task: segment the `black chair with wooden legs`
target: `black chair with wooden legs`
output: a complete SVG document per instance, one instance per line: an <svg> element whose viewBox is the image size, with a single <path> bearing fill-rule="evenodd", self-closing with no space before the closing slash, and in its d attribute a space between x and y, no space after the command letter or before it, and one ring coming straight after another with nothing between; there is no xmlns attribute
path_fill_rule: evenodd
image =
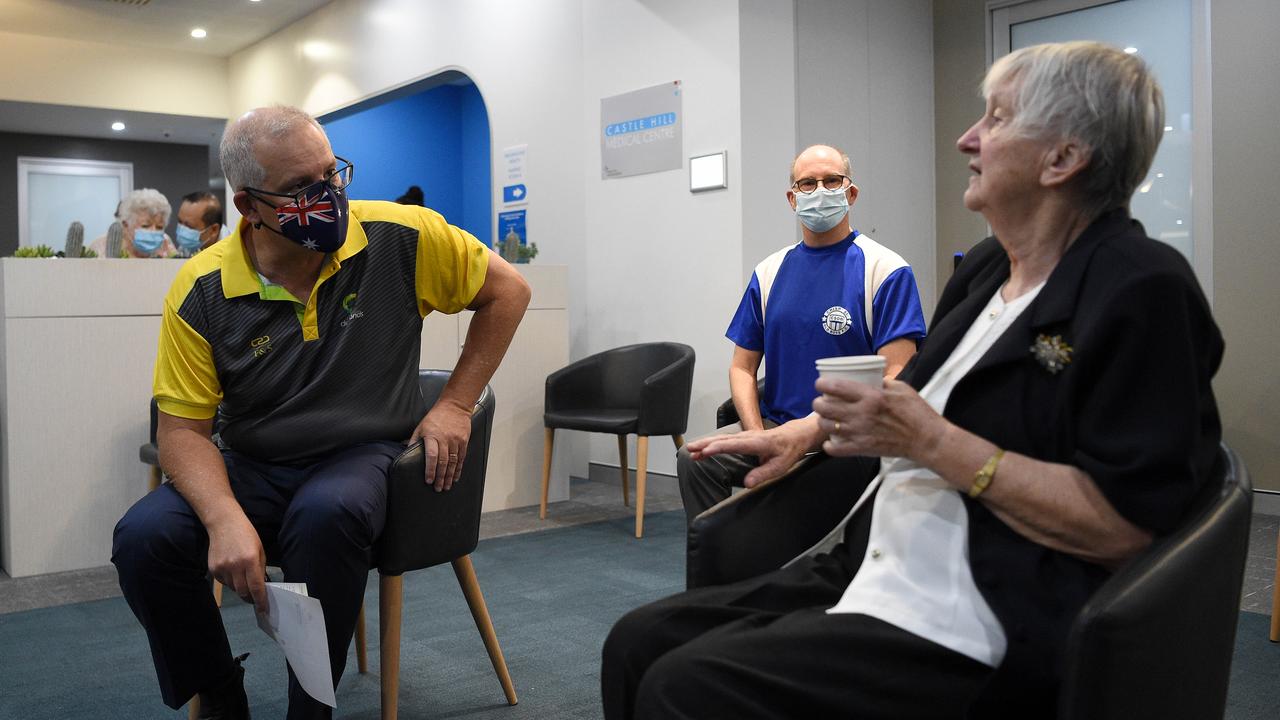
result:
<svg viewBox="0 0 1280 720"><path fill-rule="evenodd" d="M544 417L545 437L540 516L545 520L555 431L559 428L617 435L624 505L629 505L627 448L626 439L629 434L637 434L636 507L635 537L642 538L649 436L671 435L677 450L684 444L695 358L694 348L680 343L658 342L624 346L592 355L553 373L546 380Z"/></svg>

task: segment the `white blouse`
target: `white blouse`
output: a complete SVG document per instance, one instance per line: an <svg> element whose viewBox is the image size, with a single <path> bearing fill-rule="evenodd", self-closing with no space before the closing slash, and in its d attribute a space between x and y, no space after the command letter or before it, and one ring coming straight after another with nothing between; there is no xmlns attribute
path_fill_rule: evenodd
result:
<svg viewBox="0 0 1280 720"><path fill-rule="evenodd" d="M855 506L854 512L876 488L868 546L862 565L838 603L827 613L859 613L872 616L995 668L1002 661L1008 644L1002 627L975 584L968 558L968 516L960 494L932 471L904 458L882 458L881 471ZM1043 286L1043 282L1009 303L1004 302L999 288L943 365L939 368L919 394L940 414L953 388L1035 298Z"/></svg>

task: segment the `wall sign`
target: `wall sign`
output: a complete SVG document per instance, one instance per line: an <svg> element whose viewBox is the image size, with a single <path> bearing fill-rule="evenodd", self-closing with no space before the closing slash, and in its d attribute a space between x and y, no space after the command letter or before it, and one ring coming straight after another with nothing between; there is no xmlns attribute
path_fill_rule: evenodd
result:
<svg viewBox="0 0 1280 720"><path fill-rule="evenodd" d="M601 136L602 179L615 178L682 168L683 161L681 84L679 80L603 99L601 103Z"/></svg>

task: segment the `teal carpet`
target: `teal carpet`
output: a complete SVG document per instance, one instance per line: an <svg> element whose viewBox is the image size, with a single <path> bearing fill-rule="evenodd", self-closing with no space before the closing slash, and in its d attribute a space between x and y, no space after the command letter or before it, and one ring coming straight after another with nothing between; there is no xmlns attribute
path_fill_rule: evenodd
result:
<svg viewBox="0 0 1280 720"><path fill-rule="evenodd" d="M472 558L521 701L516 707L507 706L451 569L445 566L406 575L400 706L401 718L599 719L599 649L612 622L632 607L683 589L684 520L682 511L653 514L646 519L646 538L638 541L631 536L633 520L626 519L483 541ZM0 720L186 718L185 711L170 711L160 703L145 637L121 598L0 615ZM1241 612L1227 718L1233 720L1272 720L1280 715L1280 646L1267 641L1268 617ZM245 682L256 719L281 718L285 713L283 656L255 626L250 607L232 599L223 612L234 652L251 652ZM368 596L370 674L357 675L353 652L338 692L338 718L378 718L377 595L375 575Z"/></svg>

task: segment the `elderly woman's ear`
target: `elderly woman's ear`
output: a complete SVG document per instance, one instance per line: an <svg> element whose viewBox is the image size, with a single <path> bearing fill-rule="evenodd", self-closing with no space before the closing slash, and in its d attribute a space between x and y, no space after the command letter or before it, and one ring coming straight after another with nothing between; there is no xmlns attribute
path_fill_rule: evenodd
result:
<svg viewBox="0 0 1280 720"><path fill-rule="evenodd" d="M1040 177L1041 184L1046 187L1062 187L1072 182L1089 164L1091 153L1089 149L1077 140L1067 139L1052 144L1046 149Z"/></svg>

